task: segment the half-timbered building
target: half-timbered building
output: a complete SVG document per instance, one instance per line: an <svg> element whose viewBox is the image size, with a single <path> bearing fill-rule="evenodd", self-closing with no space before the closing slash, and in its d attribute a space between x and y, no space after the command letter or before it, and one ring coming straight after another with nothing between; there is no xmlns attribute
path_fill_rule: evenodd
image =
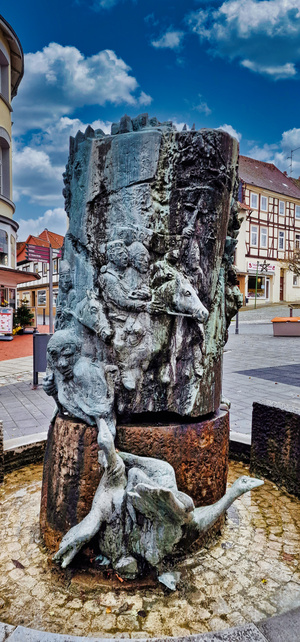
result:
<svg viewBox="0 0 300 642"><path fill-rule="evenodd" d="M300 248L300 188L292 179L272 164L260 161L240 155L239 162L240 185L239 190L239 216L241 224L235 258L240 288L245 298L245 302L252 300L256 297L258 303L286 301L297 301L300 297L300 278L288 270L286 261L293 255L294 250Z"/></svg>

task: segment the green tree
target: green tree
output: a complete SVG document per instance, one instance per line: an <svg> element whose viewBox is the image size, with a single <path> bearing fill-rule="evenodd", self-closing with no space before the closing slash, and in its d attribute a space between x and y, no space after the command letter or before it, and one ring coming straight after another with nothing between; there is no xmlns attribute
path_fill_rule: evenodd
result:
<svg viewBox="0 0 300 642"><path fill-rule="evenodd" d="M19 326L24 327L32 324L33 318L34 320L34 315L31 311L27 306L25 300L23 300L17 310L14 314L14 327Z"/></svg>

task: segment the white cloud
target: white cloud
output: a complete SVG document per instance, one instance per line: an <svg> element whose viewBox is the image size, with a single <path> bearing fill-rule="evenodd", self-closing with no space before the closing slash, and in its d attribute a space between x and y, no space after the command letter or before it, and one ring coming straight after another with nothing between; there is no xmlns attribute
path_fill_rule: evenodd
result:
<svg viewBox="0 0 300 642"><path fill-rule="evenodd" d="M260 73L268 76L276 80L290 78L294 77L297 73L294 63L287 63L283 65L279 65L269 66L250 61L251 60L242 60L241 65L249 69L254 72Z"/></svg>
<svg viewBox="0 0 300 642"><path fill-rule="evenodd" d="M294 150L292 164L292 176L297 179L300 174L300 128L294 128L283 133L280 141L273 144L264 144L263 146L253 145L247 154L251 157L265 162L272 163L282 171L287 171L289 175L291 171L291 150Z"/></svg>
<svg viewBox="0 0 300 642"><path fill-rule="evenodd" d="M234 59L238 59L243 66L257 73L263 74L275 80L296 77L296 66L300 59L300 49L299 45L300 31L300 5L299 0L226 0L219 8L200 9L190 14L186 19L192 31L198 34L202 41L207 41L211 53Z"/></svg>
<svg viewBox="0 0 300 642"><path fill-rule="evenodd" d="M211 114L212 112L212 111L209 107L206 102L202 100L202 97L200 93L199 96L200 102L192 108L195 110L199 112L199 113L203 113L207 116Z"/></svg>
<svg viewBox="0 0 300 642"><path fill-rule="evenodd" d="M167 48L175 50L181 46L184 35L184 31L177 31L170 29L159 39L151 42L152 46L156 48Z"/></svg>
<svg viewBox="0 0 300 642"><path fill-rule="evenodd" d="M18 241L25 241L30 234L37 236L46 228L59 234L65 235L67 228L67 215L63 208L57 208L53 209L48 209L43 215L36 219L18 219L19 226L18 235Z"/></svg>
<svg viewBox="0 0 300 642"><path fill-rule="evenodd" d="M50 124L64 116L69 116L78 108L89 105L103 105L108 102L118 105L124 103L135 106L141 104L148 104L151 99L144 92L140 93L138 82L130 73L130 67L111 50L103 50L92 56L84 57L77 48L51 43L41 51L25 55L25 75L14 103L15 119L14 134L19 135L33 129L44 129Z"/></svg>
<svg viewBox="0 0 300 642"><path fill-rule="evenodd" d="M222 130L226 132L238 140L239 143L242 137L242 134L236 131L231 125L225 124L221 126L220 126L216 129L221 130Z"/></svg>
<svg viewBox="0 0 300 642"><path fill-rule="evenodd" d="M36 133L32 136L29 144L23 147L17 139L14 143L13 160L14 184L14 199L17 203L24 195L32 203L49 206L58 205L63 203L62 191L63 185L62 175L67 161L70 136L75 136L78 130L85 131L87 125L78 119L71 119L67 117L62 117L56 122L52 123L42 132ZM97 120L90 124L95 129L101 129L106 133L110 133L111 123Z"/></svg>

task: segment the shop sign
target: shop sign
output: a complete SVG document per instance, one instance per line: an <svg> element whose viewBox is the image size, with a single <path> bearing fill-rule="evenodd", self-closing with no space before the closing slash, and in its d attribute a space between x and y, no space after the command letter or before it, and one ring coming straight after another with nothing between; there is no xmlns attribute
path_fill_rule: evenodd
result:
<svg viewBox="0 0 300 642"><path fill-rule="evenodd" d="M12 334L13 326L13 312L12 308L8 308L0 307L0 335L7 334Z"/></svg>
<svg viewBox="0 0 300 642"><path fill-rule="evenodd" d="M48 262L49 264L50 258L50 250L48 247L31 245L32 244L26 244L26 248L25 253L26 259L30 261L35 261Z"/></svg>
<svg viewBox="0 0 300 642"><path fill-rule="evenodd" d="M255 261L248 262L248 272L255 273L257 272L257 262L258 264L258 274L265 274L274 275L275 273L275 264L271 263L268 263L265 259L263 262L257 261L259 262Z"/></svg>

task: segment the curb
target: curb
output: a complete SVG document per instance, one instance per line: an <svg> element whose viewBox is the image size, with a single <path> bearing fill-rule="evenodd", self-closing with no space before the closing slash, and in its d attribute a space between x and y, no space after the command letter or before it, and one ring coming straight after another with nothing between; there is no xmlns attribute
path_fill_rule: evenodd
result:
<svg viewBox="0 0 300 642"><path fill-rule="evenodd" d="M300 607L281 615L272 617L255 624L251 623L243 626L231 628L218 632L180 637L158 638L141 638L141 642L163 642L167 641L186 642L299 642L300 616ZM0 642L8 641L11 642L109 642L109 638L92 638L64 635L29 629L22 626L15 627L0 622ZM118 642L122 642L128 638L113 638Z"/></svg>

